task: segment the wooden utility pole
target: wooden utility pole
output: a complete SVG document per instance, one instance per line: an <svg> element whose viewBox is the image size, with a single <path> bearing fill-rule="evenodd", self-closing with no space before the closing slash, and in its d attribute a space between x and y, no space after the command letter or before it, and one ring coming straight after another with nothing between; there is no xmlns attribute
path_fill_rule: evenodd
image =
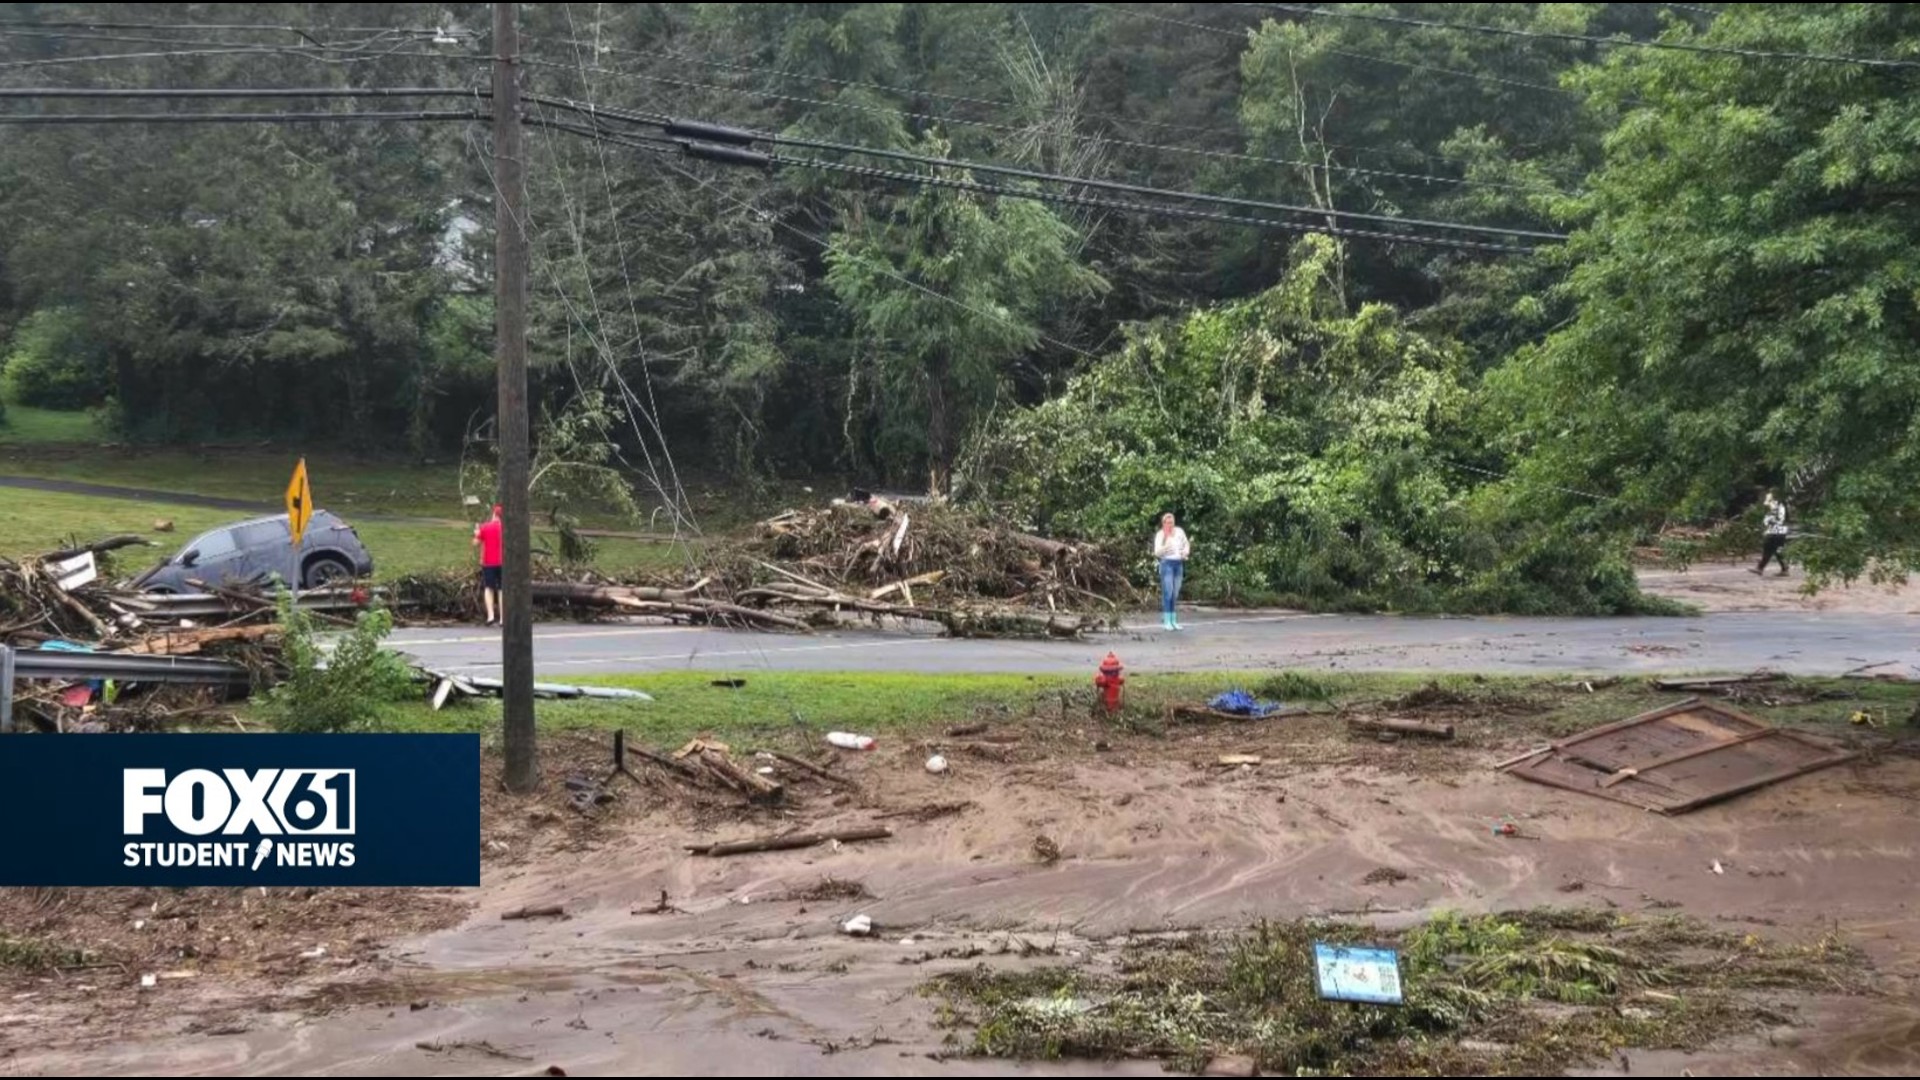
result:
<svg viewBox="0 0 1920 1080"><path fill-rule="evenodd" d="M500 501L503 506L502 662L505 781L508 790L522 794L539 784L534 714L531 598L530 443L527 380L527 322L529 251L525 228L526 180L523 125L520 117L518 3L493 3L493 160L496 183L496 351L498 370L498 432Z"/></svg>

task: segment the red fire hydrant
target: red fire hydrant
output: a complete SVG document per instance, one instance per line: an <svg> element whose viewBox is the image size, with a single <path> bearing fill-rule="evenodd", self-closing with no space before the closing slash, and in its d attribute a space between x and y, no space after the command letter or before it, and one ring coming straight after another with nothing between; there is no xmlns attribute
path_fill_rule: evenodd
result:
<svg viewBox="0 0 1920 1080"><path fill-rule="evenodd" d="M1122 688L1125 682L1124 669L1116 654L1109 652L1099 666L1098 672L1093 681L1097 691L1101 691L1104 708L1110 713L1116 713L1121 709L1122 699Z"/></svg>

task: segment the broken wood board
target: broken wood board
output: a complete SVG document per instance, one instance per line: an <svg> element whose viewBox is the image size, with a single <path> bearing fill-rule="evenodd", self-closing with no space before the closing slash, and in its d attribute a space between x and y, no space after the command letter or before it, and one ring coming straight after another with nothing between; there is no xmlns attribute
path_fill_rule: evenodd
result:
<svg viewBox="0 0 1920 1080"><path fill-rule="evenodd" d="M1659 678L1651 681L1651 686L1661 690L1698 693L1718 691L1733 688L1781 681L1785 676L1769 672L1755 672L1744 675Z"/></svg>
<svg viewBox="0 0 1920 1080"><path fill-rule="evenodd" d="M1804 733L1774 727L1718 702L1693 698L1563 739L1506 765L1504 771L1533 782L1594 795L1666 814L1678 814L1853 759L1855 755Z"/></svg>

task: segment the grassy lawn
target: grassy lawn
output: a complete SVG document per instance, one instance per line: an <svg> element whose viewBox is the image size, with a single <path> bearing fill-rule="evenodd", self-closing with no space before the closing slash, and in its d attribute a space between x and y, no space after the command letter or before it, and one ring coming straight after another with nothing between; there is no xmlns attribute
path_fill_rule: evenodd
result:
<svg viewBox="0 0 1920 1080"><path fill-rule="evenodd" d="M243 512L15 489L0 488L0 557L20 558L63 547L72 539L88 540L123 532L145 534L159 546L152 549L130 549L118 553L118 570L133 572L178 549L200 531L248 516ZM355 526L374 556L378 574L382 578L473 564L470 537L465 525L357 520ZM597 567L610 572L673 568L685 565L685 549L669 544L609 539L598 541ZM551 533L535 530L535 545L551 548L556 541ZM176 523L172 533L155 533L151 527L160 518Z"/></svg>
<svg viewBox="0 0 1920 1080"><path fill-rule="evenodd" d="M365 455L339 449L286 447L235 449L103 445L88 415L9 406L7 426L0 427L0 474L72 481L279 504L296 461L304 456L318 504L351 519L356 514L474 520L480 508L463 505L457 458L424 461ZM708 533L730 530L758 519L773 510L822 498L798 488L743 492L724 482L706 482L684 475L696 519ZM670 531L671 524L662 513L656 520L634 522L609 511L588 508L578 514L588 526L635 531ZM634 485L643 510L650 511L660 502L645 485Z"/></svg>
<svg viewBox="0 0 1920 1080"><path fill-rule="evenodd" d="M4 422L0 422L0 446L14 447L39 444L86 443L98 441L100 434L92 416L86 412L60 411L21 405L9 401L6 406Z"/></svg>
<svg viewBox="0 0 1920 1080"><path fill-rule="evenodd" d="M731 741L817 748L828 730L847 730L880 738L908 738L959 723L1023 719L1069 732L1086 726L1093 699L1090 677L996 674L819 673L742 670L740 687L715 685L729 673L684 671L580 680L644 690L657 701L540 701L536 712L543 731L623 728L647 746L677 746L695 735L708 734ZM1525 725L1556 738L1685 698L1634 679L1588 691L1566 680L1384 673L1294 675L1267 671L1159 675L1130 678L1121 726L1138 731L1157 731L1168 703L1200 703L1228 688L1243 688L1287 704L1323 708L1389 699L1431 686L1494 706L1525 700L1539 707ZM1849 680L1799 680L1790 684L1795 691L1844 690L1850 698L1780 706L1747 703L1735 706L1768 722L1846 728L1855 711L1870 711L1884 730L1901 731L1920 698L1920 686ZM498 738L499 704L482 700L435 712L414 703L391 708L384 725L399 731L479 731Z"/></svg>

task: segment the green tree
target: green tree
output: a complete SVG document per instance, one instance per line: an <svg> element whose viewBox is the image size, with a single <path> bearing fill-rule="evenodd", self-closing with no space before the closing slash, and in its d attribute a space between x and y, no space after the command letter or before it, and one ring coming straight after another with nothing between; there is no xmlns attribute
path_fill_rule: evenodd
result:
<svg viewBox="0 0 1920 1080"><path fill-rule="evenodd" d="M877 391L902 415L917 415L925 421L917 456L925 463L932 493L952 493L954 458L977 418L1004 385L1011 365L1042 341L1038 318L1048 305L1093 296L1106 287L1102 278L1076 261L1074 232L1037 202L928 187L913 195L884 201L881 210L838 236L828 259L827 283L849 308L867 340ZM945 147L934 140L925 149L938 155Z"/></svg>
<svg viewBox="0 0 1920 1080"><path fill-rule="evenodd" d="M1641 606L1630 569L1602 549L1570 546L1563 535L1505 530L1505 519L1473 498L1482 477L1458 466L1473 455L1477 439L1464 352L1457 343L1411 330L1394 310L1376 302L1349 309L1337 286L1341 254L1333 240L1302 239L1284 280L1259 297L1137 327L1123 348L1088 368L1059 397L1014 414L983 440L994 499L1045 531L1098 538L1137 553L1144 578L1148 535L1161 512L1178 513L1194 539L1193 581L1198 592L1224 598L1283 599L1317 606L1526 611L1622 611Z"/></svg>
<svg viewBox="0 0 1920 1080"><path fill-rule="evenodd" d="M1780 486L1812 533L1801 553L1815 569L1851 574L1873 567L1920 569L1920 292L1920 206L1912 197L1920 171L1920 103L1906 71L1665 51L1621 50L1581 79L1599 107L1619 116L1606 144L1606 164L1562 211L1581 227L1564 252L1565 299L1578 307L1573 322L1507 363L1493 381L1506 447L1521 456L1522 490L1545 512L1581 517L1595 530L1649 528L1668 518L1708 519L1751 505L1762 485ZM1748 4L1729 6L1701 35L1675 28L1673 38L1737 48L1891 57L1920 56L1920 11L1904 4ZM1596 503L1564 488L1618 495Z"/></svg>

